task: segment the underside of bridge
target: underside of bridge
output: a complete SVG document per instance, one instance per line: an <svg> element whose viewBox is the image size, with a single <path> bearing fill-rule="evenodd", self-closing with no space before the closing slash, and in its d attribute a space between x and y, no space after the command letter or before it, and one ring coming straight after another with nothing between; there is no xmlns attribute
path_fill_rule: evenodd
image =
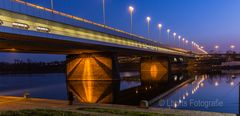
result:
<svg viewBox="0 0 240 116"><path fill-rule="evenodd" d="M38 37L5 33L0 33L0 51L5 52L34 53L63 54L67 54L67 79L70 80L120 80L119 73L119 57L127 57L136 56L140 58L141 60L138 72L140 72L142 80L148 80L149 78L153 79L158 80L165 75L167 76L171 68L170 57L176 57L178 58L182 56L176 56L164 54L142 51L127 49L120 49L115 47L105 46L97 44L88 44L79 42L75 42L60 40Z"/></svg>
<svg viewBox="0 0 240 116"><path fill-rule="evenodd" d="M87 53L89 54L69 55L67 57L67 80L119 80L120 78L119 63L118 57L116 54L112 53ZM158 57L154 56L152 57L145 57L141 58L140 65L138 72L140 72L142 81L143 80L161 80L161 77L167 76L171 69L170 68L170 62L168 58L169 57Z"/></svg>

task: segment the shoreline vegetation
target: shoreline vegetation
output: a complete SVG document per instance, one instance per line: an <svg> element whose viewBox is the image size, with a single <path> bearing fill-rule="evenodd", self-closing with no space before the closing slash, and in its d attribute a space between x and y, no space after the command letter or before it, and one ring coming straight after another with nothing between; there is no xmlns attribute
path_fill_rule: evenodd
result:
<svg viewBox="0 0 240 116"><path fill-rule="evenodd" d="M14 111L10 111L0 112L0 116L97 116L100 114L108 116L114 115L131 116L176 116L172 114L167 114L153 113L149 112L133 111L129 111L117 109L112 109L94 108L80 108L82 109L78 109L78 111L67 111L59 110L41 109L23 110Z"/></svg>
<svg viewBox="0 0 240 116"><path fill-rule="evenodd" d="M26 74L43 73L64 73L66 68L65 62L63 61L44 62L32 62L29 60L25 61L17 60L16 60L12 63L4 62L0 62L0 74Z"/></svg>

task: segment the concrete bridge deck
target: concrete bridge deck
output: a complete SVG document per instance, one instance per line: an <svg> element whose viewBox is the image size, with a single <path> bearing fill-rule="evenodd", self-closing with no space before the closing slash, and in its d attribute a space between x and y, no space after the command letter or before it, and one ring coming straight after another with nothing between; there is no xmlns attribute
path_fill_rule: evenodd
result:
<svg viewBox="0 0 240 116"><path fill-rule="evenodd" d="M2 0L0 6L0 22L1 20L0 29L1 51L30 52L56 53L73 54L85 52L99 51L120 51L129 52L129 50L162 54L175 55L185 56L190 57L195 56L190 51L168 46L152 40L147 39L143 37L128 33L123 31L99 24L77 17L60 12L51 10L46 8L18 0ZM205 53L205 51L200 51L201 53Z"/></svg>

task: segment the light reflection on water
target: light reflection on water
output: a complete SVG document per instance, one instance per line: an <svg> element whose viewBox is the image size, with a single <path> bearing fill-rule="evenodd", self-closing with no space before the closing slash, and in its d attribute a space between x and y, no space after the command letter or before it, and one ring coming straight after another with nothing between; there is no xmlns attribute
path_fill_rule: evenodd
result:
<svg viewBox="0 0 240 116"><path fill-rule="evenodd" d="M152 107L171 108L208 111L221 112L238 113L239 108L239 89L240 75L227 74L225 75L206 75L188 76L191 74L186 74L162 75L162 77L155 78L153 79L144 77L143 79L138 79L132 80L127 77L137 76L137 73L127 73L125 72L122 77L123 81L68 81L66 84L66 78L64 73L52 74L29 74L7 75L0 75L0 96L22 96L25 91L29 92L31 97L38 98L68 100L67 94L71 91L76 97L78 102L99 103L125 104L128 105L138 105L140 100L150 100L166 92L172 88L175 87L183 82L192 78L193 80L192 82L185 85L178 89L174 92L160 100L152 105ZM217 103L223 103L223 105L214 107L208 106L209 107L201 106L193 106L189 105L190 100L202 102L211 101L217 101ZM162 101L165 101L164 105Z"/></svg>
<svg viewBox="0 0 240 116"><path fill-rule="evenodd" d="M194 81L193 81L178 89L174 92L152 105L153 107L174 108L180 109L195 110L217 112L238 113L239 111L239 84L240 80L239 75L227 74L229 75L204 75L196 76Z"/></svg>

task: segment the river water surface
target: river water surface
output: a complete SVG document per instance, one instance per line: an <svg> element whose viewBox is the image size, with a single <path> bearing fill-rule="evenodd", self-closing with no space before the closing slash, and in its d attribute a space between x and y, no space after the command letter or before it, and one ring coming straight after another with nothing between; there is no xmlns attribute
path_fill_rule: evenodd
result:
<svg viewBox="0 0 240 116"><path fill-rule="evenodd" d="M168 94L158 99L151 105L152 107L180 109L197 110L215 112L239 113L240 75L238 75L239 70L234 72L228 71L222 71L222 73L217 75L215 74L201 74L197 75L189 74L183 74L165 75L157 79L141 80L143 79L130 79L129 77L138 75L138 73L132 73L128 72L122 73L122 81L66 81L65 73L49 74L24 74L4 75L0 75L0 96L23 96L24 92L29 92L31 97L36 98L67 100L68 98L68 92L72 92L74 95L77 102L94 103L108 103L115 104L138 105L141 100L151 100L167 92L182 83L188 81L187 83Z"/></svg>

